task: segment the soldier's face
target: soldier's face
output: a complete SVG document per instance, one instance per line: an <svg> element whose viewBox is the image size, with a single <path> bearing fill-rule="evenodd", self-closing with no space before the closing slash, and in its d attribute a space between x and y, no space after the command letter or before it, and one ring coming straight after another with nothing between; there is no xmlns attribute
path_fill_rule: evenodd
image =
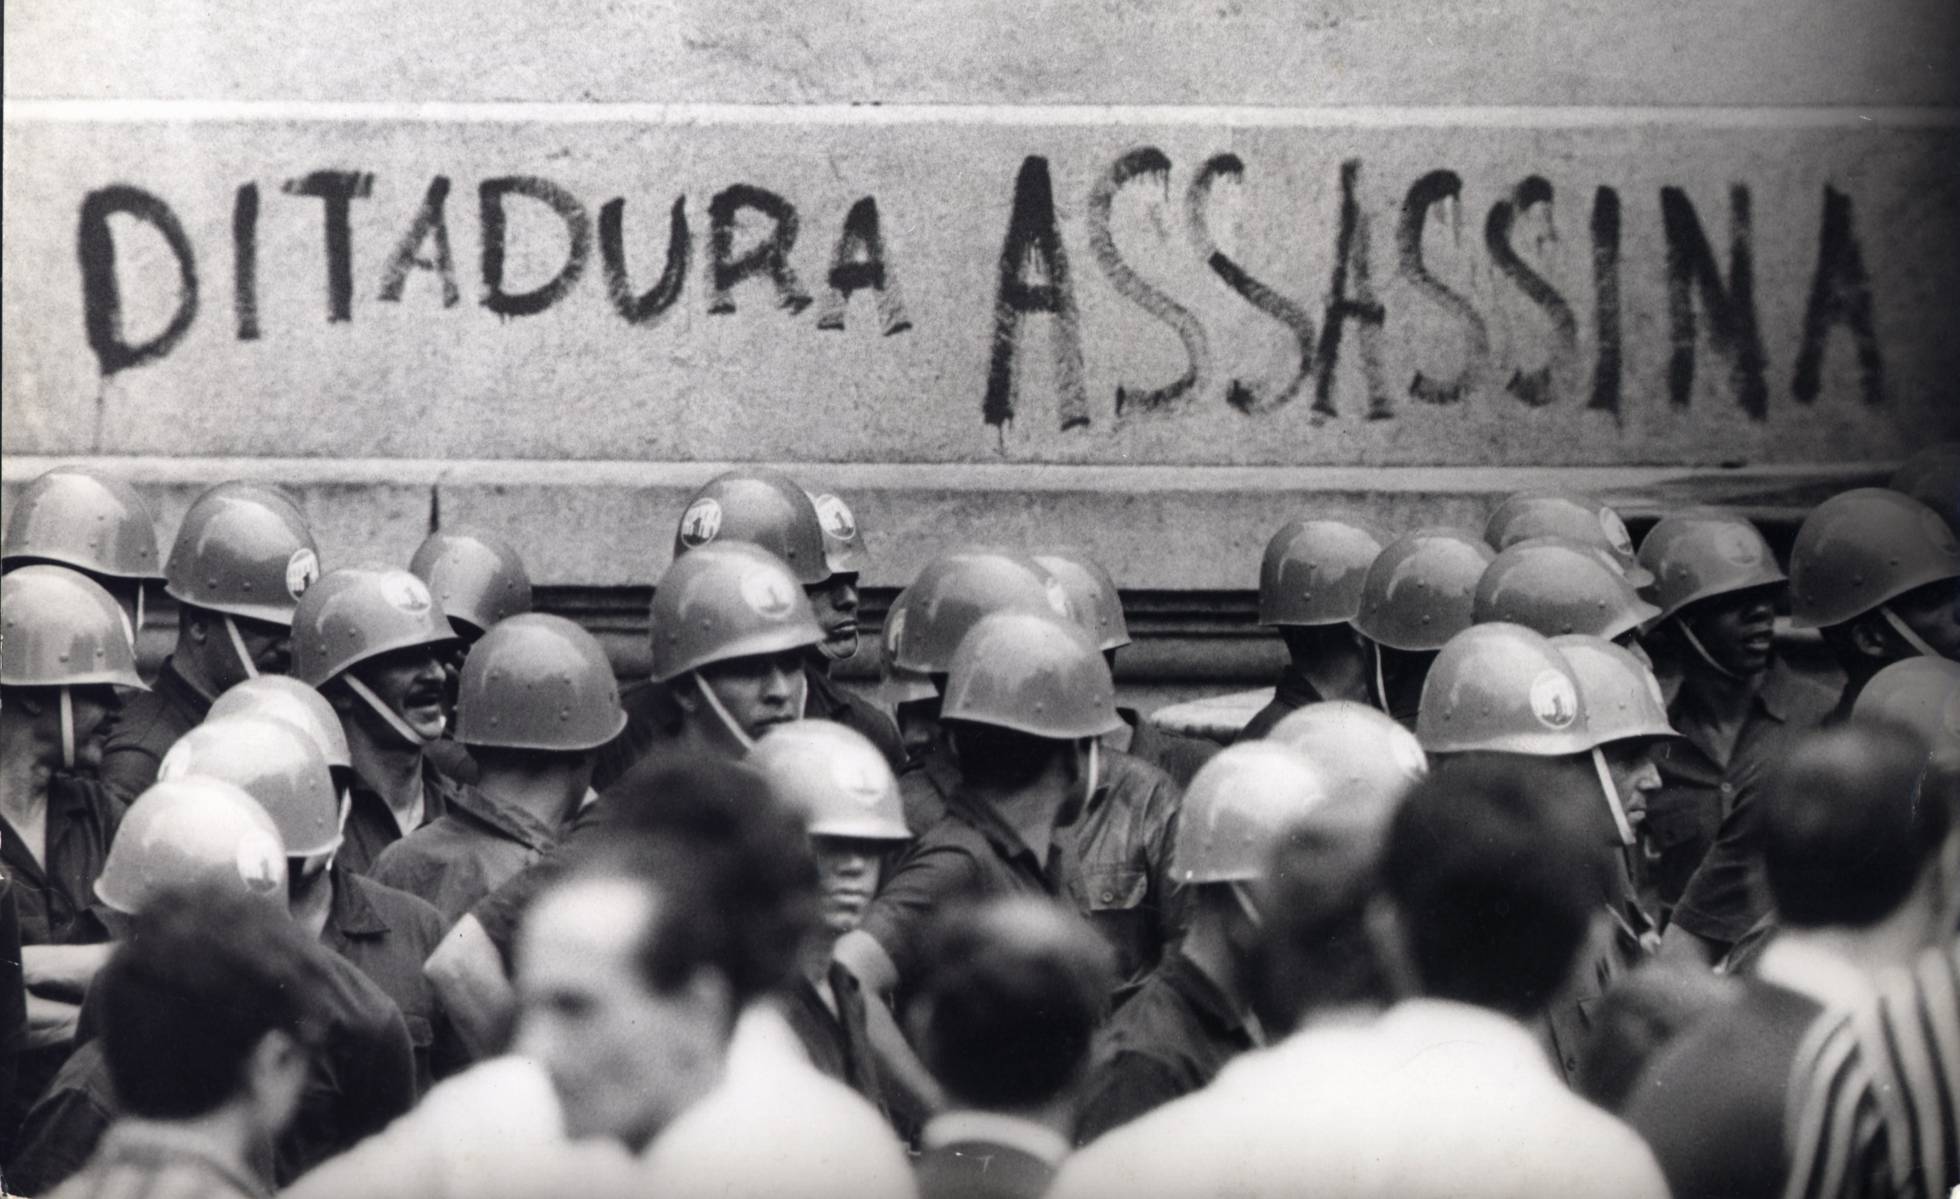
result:
<svg viewBox="0 0 1960 1199"><path fill-rule="evenodd" d="M424 740L433 740L441 735L446 725L446 692L443 665L436 649L428 647L412 647L362 662L350 668L374 693Z"/></svg>
<svg viewBox="0 0 1960 1199"><path fill-rule="evenodd" d="M827 931L837 937L856 928L880 881L882 854L888 843L836 837L819 836L811 838L819 873L821 917Z"/></svg>
<svg viewBox="0 0 1960 1199"><path fill-rule="evenodd" d="M1960 661L1960 585L1950 579L1922 586L1891 601L1890 606L1895 615L1940 655L1950 660Z"/></svg>
<svg viewBox="0 0 1960 1199"><path fill-rule="evenodd" d="M1660 750L1660 741L1649 739L1609 742L1599 748L1629 823L1637 832L1645 819L1650 797L1663 786L1657 763ZM1612 843L1620 844L1616 827Z"/></svg>
<svg viewBox="0 0 1960 1199"><path fill-rule="evenodd" d="M802 718L805 697L801 650L791 650L776 654L753 655L707 664L698 671L701 686L712 688L715 697L748 738L759 739L773 726Z"/></svg>
<svg viewBox="0 0 1960 1199"><path fill-rule="evenodd" d="M237 631L245 654L259 674L283 674L289 672L291 629L281 625L233 615L230 619ZM250 677L224 626L225 615L207 611L202 622L203 636L200 645L200 655L207 677L221 692Z"/></svg>
<svg viewBox="0 0 1960 1199"><path fill-rule="evenodd" d="M109 727L109 719L121 706L120 696L112 686L76 686L70 688L70 701L73 726L75 765L85 769L100 767L103 743Z"/></svg>
<svg viewBox="0 0 1960 1199"><path fill-rule="evenodd" d="M1718 665L1738 675L1754 675L1768 668L1773 642L1774 601L1779 584L1711 597L1688 606L1682 613L1682 618Z"/></svg>
<svg viewBox="0 0 1960 1199"><path fill-rule="evenodd" d="M857 618L859 602L858 575L853 572L835 574L823 583L813 585L806 589L818 622L825 632L826 638L820 648L825 657L833 661L843 661L855 655L859 646L860 634Z"/></svg>

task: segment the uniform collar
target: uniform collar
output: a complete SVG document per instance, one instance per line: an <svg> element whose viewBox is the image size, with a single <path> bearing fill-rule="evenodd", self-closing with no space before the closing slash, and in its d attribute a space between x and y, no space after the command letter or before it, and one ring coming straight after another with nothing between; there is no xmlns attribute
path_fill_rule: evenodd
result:
<svg viewBox="0 0 1960 1199"><path fill-rule="evenodd" d="M90 819L90 800L86 783L63 771L55 771L49 775L43 853L49 854L60 834ZM49 877L46 862L34 860L9 819L0 813L0 862L38 884L46 885Z"/></svg>
<svg viewBox="0 0 1960 1199"><path fill-rule="evenodd" d="M501 803L484 792L477 785L459 784L448 798L451 806L533 851L543 852L551 848L558 839L560 829L549 827L528 812L511 805Z"/></svg>
<svg viewBox="0 0 1960 1199"><path fill-rule="evenodd" d="M1044 862L989 802L971 795L963 785L956 785L946 796L946 812L979 831L1003 860L1024 862L1039 876L1053 883L1050 867L1058 846L1050 845L1049 862Z"/></svg>
<svg viewBox="0 0 1960 1199"><path fill-rule="evenodd" d="M173 655L164 659L152 688L172 706L191 714L199 721L208 713L214 702L214 697L207 695L190 681L176 666Z"/></svg>
<svg viewBox="0 0 1960 1199"><path fill-rule="evenodd" d="M359 878L339 865L331 866L333 894L326 925L328 931L343 937L362 938L386 935L392 927L371 902Z"/></svg>
<svg viewBox="0 0 1960 1199"><path fill-rule="evenodd" d="M983 1143L1016 1150L1050 1167L1057 1167L1070 1151L1068 1139L1054 1129L1024 1118L994 1112L966 1109L946 1112L930 1119L920 1136L926 1149L943 1148L960 1144Z"/></svg>

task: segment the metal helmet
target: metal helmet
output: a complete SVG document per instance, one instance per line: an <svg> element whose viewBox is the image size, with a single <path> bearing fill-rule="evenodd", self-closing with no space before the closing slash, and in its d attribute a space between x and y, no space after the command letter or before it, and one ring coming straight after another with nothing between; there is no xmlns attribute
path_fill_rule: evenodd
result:
<svg viewBox="0 0 1960 1199"><path fill-rule="evenodd" d="M626 725L617 681L603 648L589 632L562 616L528 612L499 622L474 646L462 669L456 708L454 738L464 745L574 752L594 749L614 739Z"/></svg>
<svg viewBox="0 0 1960 1199"><path fill-rule="evenodd" d="M1033 560L1061 584L1075 618L1101 650L1111 650L1131 644L1118 589L1112 577L1102 565L1079 549L1065 548L1037 554Z"/></svg>
<svg viewBox="0 0 1960 1199"><path fill-rule="evenodd" d="M816 645L825 639L805 592L781 559L757 544L727 539L677 557L656 585L651 614L653 677L658 682L671 680L710 663Z"/></svg>
<svg viewBox="0 0 1960 1199"><path fill-rule="evenodd" d="M261 806L237 786L217 780L194 778L156 783L139 796L124 815L93 890L103 905L126 915L139 915L159 895L187 885L214 884L285 907L286 901L286 851L277 826Z"/></svg>
<svg viewBox="0 0 1960 1199"><path fill-rule="evenodd" d="M233 716L207 720L186 733L164 755L157 773L158 782L210 779L232 784L247 794L272 818L289 857L307 857L332 851L341 844L340 797L327 763L316 742L301 728L271 716Z"/></svg>
<svg viewBox="0 0 1960 1199"><path fill-rule="evenodd" d="M1719 595L1787 582L1787 577L1778 566L1771 549L1753 523L1738 515L1709 510L1665 516L1650 530L1640 545L1639 558L1656 579L1648 593L1664 620L1690 604Z"/></svg>
<svg viewBox="0 0 1960 1199"><path fill-rule="evenodd" d="M148 690L138 675L124 611L101 585L81 573L63 566L36 564L15 569L0 577L0 682L10 686L71 686L108 685Z"/></svg>
<svg viewBox="0 0 1960 1199"><path fill-rule="evenodd" d="M1476 585L1472 613L1474 623L1507 622L1524 625L1548 637L1576 633L1612 638L1632 631L1658 615L1660 610L1640 597L1623 574L1602 561L1588 546L1567 540L1547 538L1513 545L1498 553Z"/></svg>
<svg viewBox="0 0 1960 1199"><path fill-rule="evenodd" d="M1416 733L1428 754L1492 751L1538 756L1564 756L1584 753L1594 746L1577 678L1561 653L1547 638L1521 625L1496 622L1469 627L1442 648L1427 677L1421 694Z"/></svg>
<svg viewBox="0 0 1960 1199"><path fill-rule="evenodd" d="M355 664L390 652L420 646L442 646L457 639L443 609L422 580L404 569L381 567L351 567L330 571L305 593L293 618L292 675L317 689Z"/></svg>
<svg viewBox="0 0 1960 1199"><path fill-rule="evenodd" d="M1578 682L1580 696L1587 718L1587 729L1593 746L1632 739L1681 736L1670 722L1658 680L1650 668L1626 648L1594 635L1558 635L1550 640L1564 658Z"/></svg>
<svg viewBox="0 0 1960 1199"><path fill-rule="evenodd" d="M1362 585L1360 605L1352 624L1371 640L1394 649L1408 651L1435 651L1472 622L1473 597L1479 580L1496 554L1489 546L1465 529L1430 527L1411 532L1386 545L1368 568Z"/></svg>
<svg viewBox="0 0 1960 1199"><path fill-rule="evenodd" d="M1927 583L1960 578L1960 547L1953 530L1931 507L1898 492L1880 488L1861 488L1838 494L1818 505L1801 524L1791 555L1792 624L1799 628L1817 628L1843 624Z"/></svg>
<svg viewBox="0 0 1960 1199"><path fill-rule="evenodd" d="M800 587L823 582L833 573L827 561L824 531L812 498L787 476L768 467L744 466L719 474L693 495L677 524L672 554L677 561L688 553L715 542L746 542L762 547L787 565Z"/></svg>
<svg viewBox="0 0 1960 1199"><path fill-rule="evenodd" d="M880 645L881 695L887 706L894 707L899 703L936 698L938 693L929 675L922 672L907 670L897 665L898 637L907 624L906 612L912 592L909 587L899 593L888 610L880 629Z"/></svg>
<svg viewBox="0 0 1960 1199"><path fill-rule="evenodd" d="M35 561L63 564L99 576L142 580L163 578L152 510L135 489L122 480L79 466L63 466L47 471L28 484L17 497L8 520L0 562Z"/></svg>
<svg viewBox="0 0 1960 1199"><path fill-rule="evenodd" d="M1485 540L1499 552L1524 539L1543 536L1562 537L1606 549L1632 585L1640 589L1652 584L1652 575L1637 559L1631 537L1623 520L1614 509L1595 498L1578 493L1553 489L1527 489L1512 494L1500 504L1486 523Z"/></svg>
<svg viewBox="0 0 1960 1199"><path fill-rule="evenodd" d="M824 537L826 568L831 575L862 572L869 563L870 558L858 521L849 505L835 493L811 493L810 498L815 508Z"/></svg>
<svg viewBox="0 0 1960 1199"><path fill-rule="evenodd" d="M899 668L923 676L947 673L963 637L983 618L994 613L1020 612L1070 620L1074 618L1063 585L1036 562L1020 552L998 548L970 547L944 552L928 562L905 593L903 605L895 604L887 617L887 640L894 653L890 661Z"/></svg>
<svg viewBox="0 0 1960 1199"><path fill-rule="evenodd" d="M1345 700L1320 702L1301 707L1280 720L1263 739L1295 749L1309 761L1333 795L1358 798L1373 804L1393 804L1428 774L1427 759L1415 735L1386 714L1368 705Z"/></svg>
<svg viewBox="0 0 1960 1199"><path fill-rule="evenodd" d="M1297 750L1269 739L1229 745L1203 765L1186 788L1175 835L1172 862L1175 878L1187 885L1254 881L1266 874L1274 845L1296 822L1327 799L1331 789L1313 763Z"/></svg>
<svg viewBox="0 0 1960 1199"><path fill-rule="evenodd" d="M1873 675L1855 699L1852 711L1854 718L1871 718L1902 724L1918 733L1926 742L1936 764L1949 771L1960 765L1960 663L1932 656L1919 656L1895 662Z"/></svg>
<svg viewBox="0 0 1960 1199"><path fill-rule="evenodd" d="M1390 538L1372 523L1345 517L1320 517L1290 521L1271 537L1263 554L1259 580L1258 617L1260 625L1326 625L1353 621L1360 607L1363 584L1368 570Z"/></svg>
<svg viewBox="0 0 1960 1199"><path fill-rule="evenodd" d="M1115 710L1114 682L1105 660L1080 627L1062 616L1021 612L994 613L976 623L962 641L950 664L941 718L988 725L1057 740L1070 740L1105 735L1123 726Z"/></svg>
<svg viewBox="0 0 1960 1199"><path fill-rule="evenodd" d="M236 717L265 717L285 722L299 729L311 739L330 768L351 769L351 755L342 724L334 709L315 688L287 675L262 675L239 682L219 696L205 716L205 723Z"/></svg>
<svg viewBox="0 0 1960 1199"><path fill-rule="evenodd" d="M1946 442L1929 447L1908 459L1890 479L1889 487L1920 501L1940 514L1952 526L1960 531L1960 443Z"/></svg>
<svg viewBox="0 0 1960 1199"><path fill-rule="evenodd" d="M457 628L459 634L473 631L478 636L505 618L532 610L532 584L522 559L506 541L491 535L464 531L439 531L431 534L416 550L407 568L426 584L453 625L466 624L470 629Z"/></svg>
<svg viewBox="0 0 1960 1199"><path fill-rule="evenodd" d="M747 763L764 773L777 797L804 815L811 836L899 842L913 837L905 822L896 779L883 756L866 737L852 729L830 721L812 719L781 724L768 731L748 755Z"/></svg>
<svg viewBox="0 0 1960 1199"><path fill-rule="evenodd" d="M321 574L317 549L304 515L286 494L268 485L236 481L217 485L200 495L187 512L165 567L166 592L178 601L231 615L287 626L291 625L299 598Z"/></svg>

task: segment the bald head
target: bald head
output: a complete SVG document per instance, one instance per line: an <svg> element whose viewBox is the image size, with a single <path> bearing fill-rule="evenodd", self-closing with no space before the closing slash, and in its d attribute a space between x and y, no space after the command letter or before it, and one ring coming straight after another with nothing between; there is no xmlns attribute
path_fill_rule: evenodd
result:
<svg viewBox="0 0 1960 1199"><path fill-rule="evenodd" d="M1904 726L1858 719L1846 725L1818 731L1799 743L1779 768L1764 809L1764 871L1780 917L1792 927L1869 926L1892 915L1910 895L1947 834L1949 817L1945 804L1926 792L1927 746Z"/></svg>

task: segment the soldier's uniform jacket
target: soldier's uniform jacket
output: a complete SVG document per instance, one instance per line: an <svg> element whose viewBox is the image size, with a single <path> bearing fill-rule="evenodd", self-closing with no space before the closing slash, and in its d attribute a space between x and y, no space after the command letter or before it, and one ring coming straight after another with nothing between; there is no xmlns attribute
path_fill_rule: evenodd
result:
<svg viewBox="0 0 1960 1199"><path fill-rule="evenodd" d="M685 714L668 684L646 680L621 688L621 704L626 716L626 723L619 735L597 751L591 785L594 790L603 793L644 758L679 739Z"/></svg>
<svg viewBox="0 0 1960 1199"><path fill-rule="evenodd" d="M812 984L799 977L783 1001L783 1016L819 1071L851 1088L890 1117L891 1113L866 1028L866 1001L857 977L842 965L832 963L827 978L838 1009L834 1015Z"/></svg>
<svg viewBox="0 0 1960 1199"><path fill-rule="evenodd" d="M1182 793L1164 772L1124 752L1105 748L1101 752L1102 782L1070 830L1079 871L1071 888L1078 907L1110 944L1116 955L1119 981L1140 982L1180 937L1186 921L1183 890L1174 880L1171 857Z"/></svg>
<svg viewBox="0 0 1960 1199"><path fill-rule="evenodd" d="M1565 982L1534 1022L1534 1029L1570 1085L1575 1085L1592 1038L1599 1000L1650 955L1659 942L1652 925L1636 902L1629 898L1599 910L1575 957Z"/></svg>
<svg viewBox="0 0 1960 1199"><path fill-rule="evenodd" d="M337 863L353 873L366 874L386 849L404 837L400 825L385 799L356 774L349 788L350 810L343 829L344 839L336 859ZM442 817L448 810L457 786L425 756L421 764L424 805L420 828Z"/></svg>
<svg viewBox="0 0 1960 1199"><path fill-rule="evenodd" d="M1294 711L1311 704L1322 702L1324 698L1301 671L1289 664L1277 680L1274 699L1258 712L1238 734L1235 741L1249 741L1263 738L1282 720Z"/></svg>
<svg viewBox="0 0 1960 1199"><path fill-rule="evenodd" d="M174 655L164 660L151 691L131 693L113 720L105 739L100 777L125 806L155 782L162 757L185 734L202 722L215 700L193 686L174 666Z"/></svg>
<svg viewBox="0 0 1960 1199"><path fill-rule="evenodd" d="M386 848L369 871L371 879L418 897L433 905L447 927L465 915L477 902L537 860L557 841L562 829L548 827L524 810L501 804L472 785L458 786L445 814Z"/></svg>
<svg viewBox="0 0 1960 1199"><path fill-rule="evenodd" d="M895 721L877 706L834 681L821 666L807 662L803 670L807 685L804 717L812 719L823 719L844 725L865 736L878 750L895 772L904 767L906 754Z"/></svg>
<svg viewBox="0 0 1960 1199"><path fill-rule="evenodd" d="M337 864L332 867L334 894L321 942L355 966L395 1004L404 1018L414 1059L418 1094L425 1093L434 1080L466 1067L469 1059L421 968L446 931L448 923L433 907L411 894L349 872Z"/></svg>

